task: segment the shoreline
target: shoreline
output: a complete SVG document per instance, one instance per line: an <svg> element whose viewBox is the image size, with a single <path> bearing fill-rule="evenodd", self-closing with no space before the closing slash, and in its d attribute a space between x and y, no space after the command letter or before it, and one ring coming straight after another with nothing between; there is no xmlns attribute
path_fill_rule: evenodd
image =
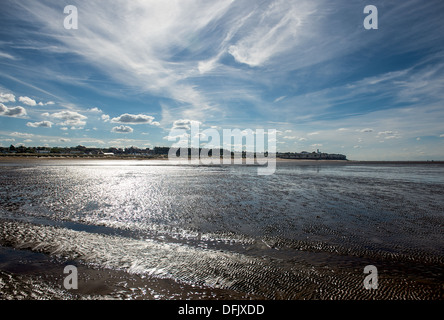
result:
<svg viewBox="0 0 444 320"><path fill-rule="evenodd" d="M0 155L0 162L23 161L41 161L47 160L51 161L58 160L117 160L140 161L168 161L169 159L164 156L153 157L123 156L72 156L66 155L62 156L30 155ZM275 158L276 162L307 164L444 164L444 160L331 160L323 159L319 160L315 159L295 159Z"/></svg>

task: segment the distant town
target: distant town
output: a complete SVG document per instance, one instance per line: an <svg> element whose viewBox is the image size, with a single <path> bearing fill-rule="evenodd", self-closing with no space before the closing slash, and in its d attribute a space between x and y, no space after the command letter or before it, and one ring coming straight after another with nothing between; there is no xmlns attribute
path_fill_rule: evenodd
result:
<svg viewBox="0 0 444 320"><path fill-rule="evenodd" d="M323 160L347 160L346 155L340 154L332 154L320 152L318 148L316 152L311 152L303 151L299 153L293 152L282 153L278 153L277 152L276 157L284 159L302 159Z"/></svg>
<svg viewBox="0 0 444 320"><path fill-rule="evenodd" d="M27 147L22 145L18 146L11 145L8 147L0 147L0 156L6 156L53 157L77 157L86 158L90 157L97 158L115 157L138 158L167 158L170 151L170 147L158 147L141 149L137 147L119 148L112 147L106 148L87 147L79 145L75 147ZM347 160L346 155L340 154L331 154L318 151L309 152L305 151L299 152L277 152L275 157L283 159L327 160ZM188 148L188 155L192 155L193 151L199 154L204 153L210 156L218 156L222 156L226 153L230 153L230 151L222 149L205 149L199 148L199 150L192 148ZM232 157L241 155L243 158L250 157L256 157L257 153L245 152L231 152ZM261 156L268 156L268 152L266 152ZM180 150L176 149L177 156Z"/></svg>

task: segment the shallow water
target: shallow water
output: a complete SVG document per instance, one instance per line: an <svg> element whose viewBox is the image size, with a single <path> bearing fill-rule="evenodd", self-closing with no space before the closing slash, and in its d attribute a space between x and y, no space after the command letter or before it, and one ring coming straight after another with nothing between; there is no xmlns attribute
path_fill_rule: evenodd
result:
<svg viewBox="0 0 444 320"><path fill-rule="evenodd" d="M50 160L0 164L0 293L3 298L90 299L112 298L123 299L249 299L442 299L444 267L444 166L437 164L410 165L279 162L276 173L270 176L257 176L257 168L249 166L174 166L165 161ZM76 264L85 278L77 292L63 289L63 266L67 264ZM365 265L375 265L378 269L379 289L367 290L363 287ZM35 263L45 267L34 268Z"/></svg>

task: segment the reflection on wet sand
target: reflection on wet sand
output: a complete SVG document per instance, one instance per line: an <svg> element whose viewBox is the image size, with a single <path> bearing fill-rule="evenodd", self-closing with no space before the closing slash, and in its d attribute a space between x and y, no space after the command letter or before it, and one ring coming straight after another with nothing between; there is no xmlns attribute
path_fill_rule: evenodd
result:
<svg viewBox="0 0 444 320"><path fill-rule="evenodd" d="M148 165L128 161L120 163L71 161L33 162L0 166L2 177L0 184L0 290L2 298L91 299L381 299L441 299L444 256L442 232L443 216L444 167L440 165L346 165L342 164L300 165L290 162L281 162L273 176L257 176L255 168L241 166L211 167L165 166L152 162ZM79 268L79 290L74 293L63 289L63 265L74 264ZM379 285L377 290L366 290L363 285L365 265L374 265L378 267Z"/></svg>

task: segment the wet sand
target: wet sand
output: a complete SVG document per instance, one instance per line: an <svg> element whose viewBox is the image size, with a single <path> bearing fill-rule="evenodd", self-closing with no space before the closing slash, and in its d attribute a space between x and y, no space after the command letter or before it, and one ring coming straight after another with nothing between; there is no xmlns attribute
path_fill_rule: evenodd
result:
<svg viewBox="0 0 444 320"><path fill-rule="evenodd" d="M189 284L177 282L171 279L156 278L144 275L130 274L124 271L96 267L92 265L87 265L77 262L49 256L45 254L23 249L16 249L0 246L0 300L33 300L37 299L52 300L192 300L230 300L261 299L261 297L233 291L215 288L203 288ZM65 289L63 284L66 276L62 270L68 265L75 265L78 271L78 289Z"/></svg>
<svg viewBox="0 0 444 320"><path fill-rule="evenodd" d="M442 232L443 192L442 170L441 166L413 165L344 166L340 163L309 161L284 161L272 177L258 177L254 167L213 167L190 168L156 165L114 165L96 166L94 162L77 159L55 162L31 161L29 166L22 162L14 167L1 166L0 197L0 290L3 299L206 299L329 300L369 299L386 300L443 300L444 254ZM69 263L79 268L79 289L75 292L62 288L63 267ZM380 287L376 290L366 290L363 285L365 265L375 265L378 269Z"/></svg>
<svg viewBox="0 0 444 320"><path fill-rule="evenodd" d="M313 299L329 300L368 299L409 299L442 299L443 283L438 280L442 274L443 257L404 256L397 254L389 255L382 253L359 250L351 253L349 249L323 244L314 245L301 243L295 255L295 243L254 243L244 248L243 253L232 254L225 250L200 249L189 244L184 246L176 243L133 240L121 237L97 235L63 228L46 227L25 223L2 220L0 234L4 247L0 247L0 291L3 299L127 299L184 300L215 299L219 300L268 299L276 300ZM378 265L379 285L378 290L366 290L363 286L363 266L373 264ZM61 272L65 265L76 265L79 271L79 290L66 290L62 286L65 275Z"/></svg>

